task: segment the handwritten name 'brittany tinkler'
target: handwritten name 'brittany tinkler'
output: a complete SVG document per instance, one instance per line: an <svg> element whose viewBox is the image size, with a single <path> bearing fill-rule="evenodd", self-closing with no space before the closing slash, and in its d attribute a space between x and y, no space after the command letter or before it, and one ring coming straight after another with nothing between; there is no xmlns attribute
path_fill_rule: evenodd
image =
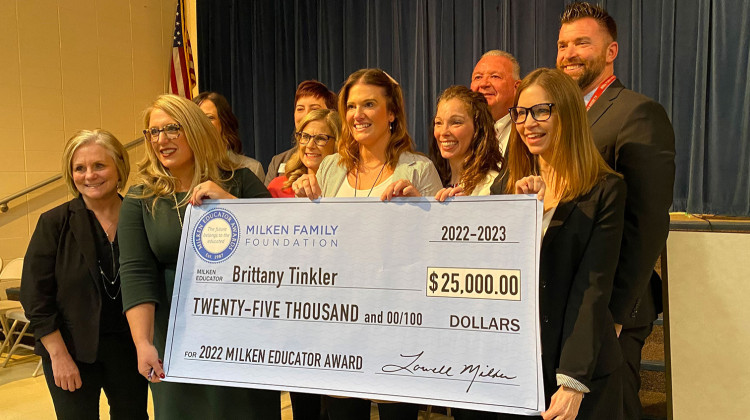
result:
<svg viewBox="0 0 750 420"><path fill-rule="evenodd" d="M499 368L491 367L487 365L483 368L481 364L464 364L460 371L452 366L439 362L432 366L417 363L424 354L424 350L414 354L400 354L400 357L409 363L402 362L399 364L386 364L380 369L385 373L395 373L424 374L448 377L453 377L456 375L471 375L471 379L466 390L467 394L477 378L489 378L510 380L514 380L518 376L509 376L503 373Z"/></svg>

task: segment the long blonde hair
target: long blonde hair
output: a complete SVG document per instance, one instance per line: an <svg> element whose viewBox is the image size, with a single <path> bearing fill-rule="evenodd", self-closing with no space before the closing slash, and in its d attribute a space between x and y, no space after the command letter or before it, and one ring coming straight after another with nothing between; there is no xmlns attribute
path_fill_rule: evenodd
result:
<svg viewBox="0 0 750 420"><path fill-rule="evenodd" d="M590 191L605 174L615 173L605 162L596 148L589 128L587 116L580 89L573 79L557 69L540 68L532 72L523 79L516 92L514 106L518 104L519 95L527 88L533 85L540 86L546 93L549 99L553 103L552 114L557 120L553 133L548 133L551 137L552 156L549 164L554 170L551 182L555 194L561 201L569 201ZM509 173L506 193L515 192L515 182L526 176L539 173L538 157L530 153L517 131L513 129L510 134L507 166Z"/></svg>
<svg viewBox="0 0 750 420"><path fill-rule="evenodd" d="M153 104L144 111L144 128L149 129L151 113L158 108L180 124L187 143L193 154L194 174L188 189L190 191L201 182L212 181L223 186L231 179L237 166L229 159L224 141L198 106L190 100L174 95L160 95ZM137 198L154 198L151 205L152 211L157 199L171 195L176 192L178 180L162 165L149 141L145 139L145 158L138 163L139 183L143 185L143 191ZM178 205L183 206L189 199L188 193ZM228 176L221 171L228 172Z"/></svg>
<svg viewBox="0 0 750 420"><path fill-rule="evenodd" d="M301 132L308 124L314 121L323 121L328 129L334 135L334 150L336 150L336 146L341 135L341 119L337 111L330 109L319 109L309 112L300 122L299 131ZM300 159L299 146L297 142L297 152L292 155L286 164L285 169L285 175L288 179L284 184L284 188L289 188L295 180L307 173L308 169Z"/></svg>

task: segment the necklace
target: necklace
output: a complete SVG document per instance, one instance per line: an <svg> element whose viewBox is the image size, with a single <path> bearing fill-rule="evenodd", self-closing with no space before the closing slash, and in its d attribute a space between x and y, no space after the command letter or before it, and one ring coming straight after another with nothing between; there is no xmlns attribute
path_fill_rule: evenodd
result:
<svg viewBox="0 0 750 420"><path fill-rule="evenodd" d="M173 198L176 206L176 210L179 222L181 229L183 228L183 222L182 217L179 211L179 205L177 201L175 193L172 193Z"/></svg>
<svg viewBox="0 0 750 420"><path fill-rule="evenodd" d="M120 271L120 268L118 267L114 278L110 280L110 278L105 274L101 265L100 259L98 262L98 266L100 273L105 292L110 299L116 300L121 291L121 285L118 283ZM110 243L110 247L112 260L112 266L114 270L115 264L114 247L112 243ZM114 294L110 293L110 289L116 287Z"/></svg>
<svg viewBox="0 0 750 420"><path fill-rule="evenodd" d="M380 170L367 195L369 198L371 194L381 175L383 171L386 164L387 163L383 163ZM357 197L358 181L359 170L357 167L357 171L355 177L355 182L354 197Z"/></svg>
<svg viewBox="0 0 750 420"><path fill-rule="evenodd" d="M115 222L113 220L104 230L106 235L109 242L113 242L113 239L109 237L111 236L110 235L109 231L112 226L113 226Z"/></svg>

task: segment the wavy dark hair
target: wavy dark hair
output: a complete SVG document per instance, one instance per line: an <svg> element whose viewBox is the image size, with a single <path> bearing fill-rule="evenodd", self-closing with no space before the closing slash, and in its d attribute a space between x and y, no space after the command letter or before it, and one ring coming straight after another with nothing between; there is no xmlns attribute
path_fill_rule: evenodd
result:
<svg viewBox="0 0 750 420"><path fill-rule="evenodd" d="M486 98L481 93L475 92L464 86L456 85L448 88L442 92L438 99L438 106L442 103L451 99L457 99L462 102L474 125L474 133L469 147L462 163L463 171L461 178L461 183L466 194L470 195L479 183L483 181L491 170L498 171L504 164L504 159L501 152L494 128L494 122ZM430 157L438 170L443 186L447 186L451 179L451 169L448 160L443 158L437 145L438 139L434 138L430 145ZM434 118L432 125L434 134Z"/></svg>
<svg viewBox="0 0 750 420"><path fill-rule="evenodd" d="M207 91L201 93L192 100L199 105L208 99L215 105L222 130L221 135L227 143L228 149L237 154L242 154L242 144L239 135L239 124L237 119L232 110L230 105L224 96L216 92Z"/></svg>
<svg viewBox="0 0 750 420"><path fill-rule="evenodd" d="M395 118L392 124L392 129L386 152L386 163L392 170L396 167L400 155L404 152L415 153L414 143L407 130L405 108L402 89L398 83L383 70L375 68L361 69L351 74L346 80L339 93L338 102L339 113L346 121L348 95L351 88L356 84L366 84L381 87L386 101L387 111L393 114ZM342 129L342 135L338 145L339 163L345 166L349 172L353 170L361 163L359 144L354 139L347 123L344 121Z"/></svg>

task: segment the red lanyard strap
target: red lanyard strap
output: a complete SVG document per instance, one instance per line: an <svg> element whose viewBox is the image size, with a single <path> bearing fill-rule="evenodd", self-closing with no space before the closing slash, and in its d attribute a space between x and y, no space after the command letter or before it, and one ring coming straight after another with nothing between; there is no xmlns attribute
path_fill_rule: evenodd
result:
<svg viewBox="0 0 750 420"><path fill-rule="evenodd" d="M606 79L601 83L587 103L586 106L587 112L598 99L606 88L610 86L616 79L616 75L612 75Z"/></svg>

